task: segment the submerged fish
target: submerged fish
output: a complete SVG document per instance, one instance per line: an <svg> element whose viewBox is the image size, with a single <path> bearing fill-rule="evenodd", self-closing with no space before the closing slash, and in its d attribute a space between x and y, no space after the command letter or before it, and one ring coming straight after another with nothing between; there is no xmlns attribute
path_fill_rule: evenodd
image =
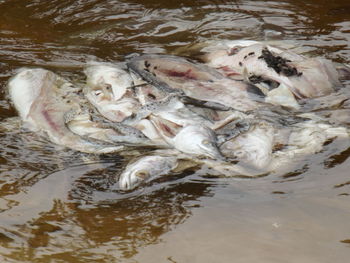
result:
<svg viewBox="0 0 350 263"><path fill-rule="evenodd" d="M97 141L85 139L73 133L66 125L66 117L70 112L81 113L81 109L79 103L79 97L74 94L74 87L67 81L48 70L37 68L39 69L22 69L8 82L9 93L13 103L25 125L33 131L37 131L46 133L51 141L59 145L62 145L82 152L95 153L103 153L119 151L123 146L106 145Z"/></svg>
<svg viewBox="0 0 350 263"><path fill-rule="evenodd" d="M143 157L136 161L129 164L121 174L119 178L119 188L122 190L130 190L134 188L140 184L140 183L152 180L160 176L166 175L176 168L178 164L178 160L176 156L163 156L155 155L153 156L149 156Z"/></svg>

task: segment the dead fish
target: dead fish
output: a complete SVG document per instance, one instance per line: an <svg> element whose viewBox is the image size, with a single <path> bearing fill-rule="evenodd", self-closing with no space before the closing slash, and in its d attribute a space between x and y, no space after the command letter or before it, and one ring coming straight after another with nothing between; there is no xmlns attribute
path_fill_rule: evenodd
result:
<svg viewBox="0 0 350 263"><path fill-rule="evenodd" d="M165 92L183 95L202 101L206 101L220 104L244 111L254 109L258 107L257 101L261 101L261 97L265 95L260 90L252 84L248 84L243 81L237 81L225 77L217 71L204 65L193 63L185 59L179 57L163 55L146 55L134 58L127 63L128 67L134 72L139 75L145 80Z"/></svg>
<svg viewBox="0 0 350 263"><path fill-rule="evenodd" d="M134 127L143 133L146 137L159 146L167 146L169 145L163 138L160 133L156 128L152 122L148 119L142 119L135 123L133 127Z"/></svg>
<svg viewBox="0 0 350 263"><path fill-rule="evenodd" d="M22 69L9 81L8 86L11 99L20 116L23 121L31 130L46 133L51 141L59 145L62 145L82 152L95 153L103 153L119 151L124 147L118 146L107 145L91 140L84 139L70 131L66 125L66 114L72 111L80 113L81 109L79 103L79 98L73 94L74 87L67 81L50 71L38 68L36 69Z"/></svg>
<svg viewBox="0 0 350 263"><path fill-rule="evenodd" d="M217 141L215 133L209 128L203 125L189 125L181 129L179 133L173 138L173 143L175 146L175 148L185 153L192 154L200 156L206 156L215 159L222 160L224 159L217 146L216 141Z"/></svg>
<svg viewBox="0 0 350 263"><path fill-rule="evenodd" d="M204 156L215 159L224 159L219 150L217 146L217 139L215 134L213 130L206 126L202 124L198 123L190 124L183 126L160 117L151 115L150 119L164 140L170 145L181 152L196 156Z"/></svg>
<svg viewBox="0 0 350 263"><path fill-rule="evenodd" d="M208 65L216 68L220 68L229 75L231 71L235 74L240 74L251 80L255 84L265 85L269 88L278 88L280 83L283 87L287 87L297 99L323 96L332 92L341 85L339 81L339 76L335 67L330 61L320 58L309 58L278 47L273 46L262 43L255 43L241 47L239 45L231 47L227 50L210 54L206 57ZM291 99L290 95L283 90L284 96Z"/></svg>
<svg viewBox="0 0 350 263"><path fill-rule="evenodd" d="M169 93L157 88L154 86L145 81L139 76L131 72L130 73L130 74L134 81L134 85L133 89L134 89L135 96L140 103L143 106L150 103L161 101L168 97Z"/></svg>
<svg viewBox="0 0 350 263"><path fill-rule="evenodd" d="M126 94L127 88L133 86L133 80L129 73L124 70L119 66L115 64L108 63L94 62L90 62L84 70L84 72L87 78L87 84L91 89L102 90L105 88L110 90L110 94L112 95L114 100L116 101L120 99Z"/></svg>
<svg viewBox="0 0 350 263"><path fill-rule="evenodd" d="M323 151L325 145L331 142L338 141L337 146L337 151L341 152L347 150L350 146L350 133L347 128L340 126L333 126L326 123L318 122L311 120L296 124L290 127L289 134L286 138L285 143L285 147L282 149L274 152L268 168L270 170L290 170L296 163L304 161L309 156Z"/></svg>
<svg viewBox="0 0 350 263"><path fill-rule="evenodd" d="M214 125L210 121L192 111L181 102L177 96L171 95L163 100L147 104L142 107L143 112L140 112L136 118L136 122L146 119L150 120L150 121L160 137L171 146L183 152L195 155L207 156L213 158L222 158L222 157L216 145L216 136L210 126Z"/></svg>
<svg viewBox="0 0 350 263"><path fill-rule="evenodd" d="M131 190L133 189L143 182L146 182L154 179L160 176L163 176L171 172L178 164L178 160L176 156L163 156L156 155L150 156L143 157L138 160L134 162L129 164L121 174L119 180L119 188L122 190Z"/></svg>
<svg viewBox="0 0 350 263"><path fill-rule="evenodd" d="M126 96L120 99L116 100L113 97L111 91L105 88L101 89L96 89L86 88L85 91L85 96L93 106L97 109L99 113L107 119L114 122L121 122L138 111L138 109L140 106L139 102L131 96Z"/></svg>
<svg viewBox="0 0 350 263"><path fill-rule="evenodd" d="M102 118L91 117L90 113L86 113L84 114L80 114L72 119L66 122L67 127L73 132L78 135L85 138L90 138L112 144L116 144L116 143L127 146L159 146L143 134L142 132L135 128L125 125L118 123L108 122Z"/></svg>
<svg viewBox="0 0 350 263"><path fill-rule="evenodd" d="M272 151L274 143L274 136L275 132L274 127L270 124L264 122L260 122L253 125L251 125L250 129L227 141L223 143L220 147L222 154L226 157L237 160L243 163L256 169L262 170L266 168L269 164L271 160L272 156Z"/></svg>
<svg viewBox="0 0 350 263"><path fill-rule="evenodd" d="M116 122L121 122L126 118L137 112L140 103L133 97L133 91L129 89L134 86L133 80L129 73L115 65L103 64L104 63L88 66L84 71L87 77L87 85L84 91L86 97L89 101L100 113L103 116L109 120Z"/></svg>

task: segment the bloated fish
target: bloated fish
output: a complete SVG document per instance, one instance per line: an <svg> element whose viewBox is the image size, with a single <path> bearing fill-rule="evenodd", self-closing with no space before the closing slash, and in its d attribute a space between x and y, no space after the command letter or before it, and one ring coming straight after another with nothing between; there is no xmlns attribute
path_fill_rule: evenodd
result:
<svg viewBox="0 0 350 263"><path fill-rule="evenodd" d="M149 181L161 176L167 175L169 173L178 166L178 160L176 156L165 156L155 155L153 156L149 156L143 157L136 161L129 164L121 174L119 178L119 188L122 190L129 190L133 189L139 185L140 183Z"/></svg>
<svg viewBox="0 0 350 263"><path fill-rule="evenodd" d="M46 133L50 140L55 143L61 145L83 152L94 153L105 153L118 151L122 149L122 146L108 145L98 141L85 139L73 133L66 125L66 115L71 112L81 113L81 109L79 103L79 97L74 94L74 88L72 84L48 70L39 69L22 69L9 81L8 85L10 97L22 120L27 127L33 131L37 131Z"/></svg>
<svg viewBox="0 0 350 263"><path fill-rule="evenodd" d="M297 108L297 102L293 99L310 98L317 97L329 94L341 86L338 73L335 66L328 60L321 58L309 58L303 55L298 54L280 47L254 41L234 41L226 46L207 54L204 58L208 65L219 69L227 75L235 78L240 76L261 88L271 103Z"/></svg>
<svg viewBox="0 0 350 263"><path fill-rule="evenodd" d="M225 77L215 70L205 65L193 63L183 58L165 55L144 55L130 60L127 64L130 69L149 83L162 90L169 93L176 93L190 97L199 101L205 101L220 104L240 110L244 111L254 109L258 107L257 101L261 101L264 95L258 88L251 84L241 81L233 80Z"/></svg>

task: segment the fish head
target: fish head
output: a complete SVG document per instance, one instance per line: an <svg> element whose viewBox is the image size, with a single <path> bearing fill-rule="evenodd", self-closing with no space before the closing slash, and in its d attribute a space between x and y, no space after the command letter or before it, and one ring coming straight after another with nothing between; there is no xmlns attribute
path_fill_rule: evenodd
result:
<svg viewBox="0 0 350 263"><path fill-rule="evenodd" d="M94 106L101 105L114 101L113 97L114 99L113 93L109 84L103 84L105 85L100 85L92 87L88 86L85 89L85 95L88 99Z"/></svg>
<svg viewBox="0 0 350 263"><path fill-rule="evenodd" d="M150 173L145 169L136 169L134 166L134 169L128 169L128 168L120 175L119 184L119 188L123 190L131 190L133 189L144 181L148 178L150 177Z"/></svg>
<svg viewBox="0 0 350 263"><path fill-rule="evenodd" d="M101 63L102 64L96 64L88 66L84 71L84 72L87 77L87 82L88 86L93 87L91 88L98 87L98 88L105 87L109 87L113 96L113 99L116 100L120 99L126 92L128 87L133 86L133 80L129 73L124 70L116 65L105 64Z"/></svg>
<svg viewBox="0 0 350 263"><path fill-rule="evenodd" d="M190 125L185 127L175 136L174 141L174 147L179 150L186 153L192 154L209 157L209 158L222 160L224 159L219 150L216 144L216 137L213 131L209 128L203 125L199 125Z"/></svg>
<svg viewBox="0 0 350 263"><path fill-rule="evenodd" d="M150 156L145 156L136 161L129 164L120 176L119 181L119 186L121 190L131 190L133 189L142 183L156 178L167 174L178 165L176 156L168 156L152 155Z"/></svg>
<svg viewBox="0 0 350 263"><path fill-rule="evenodd" d="M128 97L115 100L112 93L111 89L105 86L104 87L92 88L88 87L85 95L91 104L95 106L100 113L102 115L106 118L112 121L119 122L123 121L126 118L130 116L138 110L139 106L138 101L132 98L128 98Z"/></svg>

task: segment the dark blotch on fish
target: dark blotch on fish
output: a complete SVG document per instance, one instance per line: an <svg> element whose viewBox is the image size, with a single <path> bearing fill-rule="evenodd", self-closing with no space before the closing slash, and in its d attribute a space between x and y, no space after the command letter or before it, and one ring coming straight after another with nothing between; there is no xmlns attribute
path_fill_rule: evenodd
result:
<svg viewBox="0 0 350 263"><path fill-rule="evenodd" d="M282 74L288 77L295 76L300 76L303 74L300 72L298 72L296 68L288 65L287 62L292 62L289 60L285 59L280 56L276 56L271 53L266 47L262 51L262 55L257 59L262 59L266 62L267 66L273 68L278 74Z"/></svg>
<svg viewBox="0 0 350 263"><path fill-rule="evenodd" d="M153 100L157 99L156 98L156 96L150 93L146 95L148 96L147 97Z"/></svg>
<svg viewBox="0 0 350 263"><path fill-rule="evenodd" d="M260 76L253 75L249 77L249 81L254 84L263 83L267 84L270 90L277 88L280 84L279 82L270 79L266 79L261 76Z"/></svg>
<svg viewBox="0 0 350 263"><path fill-rule="evenodd" d="M146 60L145 60L144 64L146 68L149 68L151 64Z"/></svg>
<svg viewBox="0 0 350 263"><path fill-rule="evenodd" d="M241 62L239 62L239 66L241 66L242 68L243 64L242 62Z"/></svg>
<svg viewBox="0 0 350 263"><path fill-rule="evenodd" d="M255 55L255 52L252 52L248 53L249 56L251 56Z"/></svg>

